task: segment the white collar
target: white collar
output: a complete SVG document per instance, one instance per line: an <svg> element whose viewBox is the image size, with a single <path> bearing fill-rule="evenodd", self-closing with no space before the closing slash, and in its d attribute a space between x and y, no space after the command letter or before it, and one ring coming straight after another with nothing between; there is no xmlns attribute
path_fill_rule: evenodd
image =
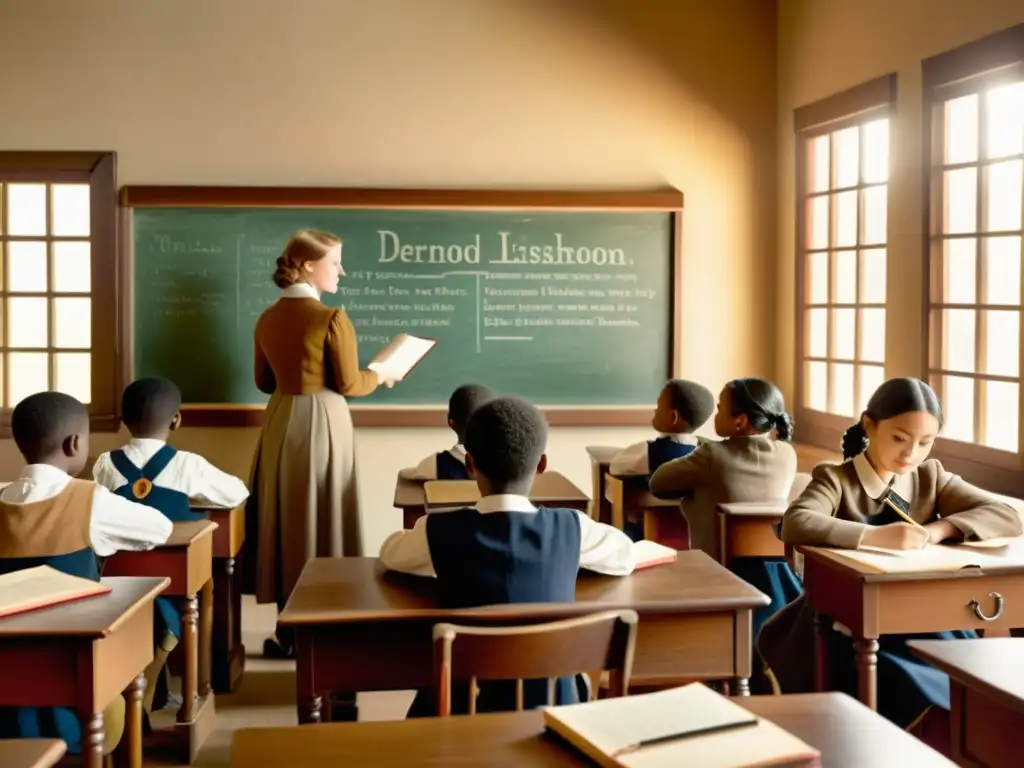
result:
<svg viewBox="0 0 1024 768"><path fill-rule="evenodd" d="M460 442L448 450L448 453L458 460L465 464L466 451L464 447Z"/></svg>
<svg viewBox="0 0 1024 768"><path fill-rule="evenodd" d="M21 471L18 479L25 479L46 482L51 482L68 479L70 477L67 473L52 465L46 464L30 464L24 466Z"/></svg>
<svg viewBox="0 0 1024 768"><path fill-rule="evenodd" d="M311 298L319 300L319 294L313 286L305 282L296 282L281 291L281 297L286 298Z"/></svg>
<svg viewBox="0 0 1024 768"><path fill-rule="evenodd" d="M658 433L658 439L668 439L676 443L683 445L698 445L698 439L695 434L687 433Z"/></svg>
<svg viewBox="0 0 1024 768"><path fill-rule="evenodd" d="M495 512L536 512L537 508L533 505L527 497L515 494L498 494L482 497L475 506L476 511L485 514Z"/></svg>
<svg viewBox="0 0 1024 768"><path fill-rule="evenodd" d="M158 450L164 446L166 442L162 440L150 438L134 438L134 437L129 440L129 445L142 451L151 450Z"/></svg>
<svg viewBox="0 0 1024 768"><path fill-rule="evenodd" d="M879 476L866 457L866 452L862 452L851 460L858 479L865 490L872 499L879 499L886 493L887 485ZM910 473L902 475L896 475L893 485L893 490L905 500L910 501L913 487Z"/></svg>

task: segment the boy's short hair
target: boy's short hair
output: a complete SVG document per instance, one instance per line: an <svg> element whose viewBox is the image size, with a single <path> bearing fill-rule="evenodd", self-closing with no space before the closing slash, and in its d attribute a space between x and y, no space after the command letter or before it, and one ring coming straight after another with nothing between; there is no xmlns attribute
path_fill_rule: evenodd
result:
<svg viewBox="0 0 1024 768"><path fill-rule="evenodd" d="M470 417L479 407L495 398L498 394L486 385L472 383L459 386L451 395L448 406L448 417L460 439L464 438L467 425Z"/></svg>
<svg viewBox="0 0 1024 768"><path fill-rule="evenodd" d="M70 436L88 431L89 415L86 406L72 396L59 392L48 391L34 394L24 399L14 408L11 418L11 430L14 441L27 463L38 463L52 456L61 449L62 444Z"/></svg>
<svg viewBox="0 0 1024 768"><path fill-rule="evenodd" d="M170 381L159 377L149 377L133 381L123 392L121 406L123 422L133 435L152 433L168 428L181 407L181 392L177 385Z"/></svg>
<svg viewBox="0 0 1024 768"><path fill-rule="evenodd" d="M715 397L710 390L695 382L681 379L671 379L666 383L665 388L669 393L671 405L692 428L697 429L710 419L714 412L716 406Z"/></svg>
<svg viewBox="0 0 1024 768"><path fill-rule="evenodd" d="M466 452L472 456L474 467L493 484L506 485L528 480L535 472L546 447L547 437L547 422L539 409L522 399L515 397L498 397L481 406L471 415L466 431L465 442Z"/></svg>

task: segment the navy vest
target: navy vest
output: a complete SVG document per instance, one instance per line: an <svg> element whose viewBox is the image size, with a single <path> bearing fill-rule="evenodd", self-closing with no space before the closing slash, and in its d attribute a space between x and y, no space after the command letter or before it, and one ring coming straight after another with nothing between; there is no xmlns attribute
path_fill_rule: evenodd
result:
<svg viewBox="0 0 1024 768"><path fill-rule="evenodd" d="M653 474L658 468L672 460L687 456L696 449L696 445L681 443L669 437L660 437L648 442L648 471Z"/></svg>
<svg viewBox="0 0 1024 768"><path fill-rule="evenodd" d="M116 470L127 480L126 484L116 489L114 493L124 498L157 509L173 522L183 522L204 519L205 514L191 509L188 495L180 491L155 484L155 480L175 456L178 451L166 443L161 449L156 452L144 466L140 469L130 461L122 450L116 450L109 453L110 459Z"/></svg>
<svg viewBox="0 0 1024 768"><path fill-rule="evenodd" d="M444 451L436 454L436 479L441 480L467 480L471 479L467 470L465 464L448 451Z"/></svg>

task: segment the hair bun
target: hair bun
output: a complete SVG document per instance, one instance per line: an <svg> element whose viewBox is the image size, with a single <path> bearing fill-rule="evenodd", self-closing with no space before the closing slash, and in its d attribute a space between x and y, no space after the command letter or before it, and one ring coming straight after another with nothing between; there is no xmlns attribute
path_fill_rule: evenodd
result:
<svg viewBox="0 0 1024 768"><path fill-rule="evenodd" d="M279 256L276 261L276 268L272 277L273 281L279 288L284 289L294 284L299 281L299 270L288 262L284 256Z"/></svg>
<svg viewBox="0 0 1024 768"><path fill-rule="evenodd" d="M772 420L778 439L788 442L793 438L793 421L789 414L785 412L780 412L773 415Z"/></svg>
<svg viewBox="0 0 1024 768"><path fill-rule="evenodd" d="M867 449L868 442L867 434L860 420L858 422L850 426L843 435L842 444L843 455L844 459L850 459L862 453Z"/></svg>

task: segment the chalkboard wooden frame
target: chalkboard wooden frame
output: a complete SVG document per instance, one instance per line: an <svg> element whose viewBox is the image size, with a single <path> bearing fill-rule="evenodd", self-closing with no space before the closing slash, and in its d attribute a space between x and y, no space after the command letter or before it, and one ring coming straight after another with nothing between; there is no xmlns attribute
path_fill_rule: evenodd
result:
<svg viewBox="0 0 1024 768"><path fill-rule="evenodd" d="M672 289L669 361L673 377L680 372L682 231L683 195L679 190L617 191L508 190L281 187L161 186L123 186L119 197L123 208L220 207L308 207L374 209L451 210L530 210L663 212L671 216L672 242L670 261ZM356 399L351 404L352 420L357 427L442 427L446 425L446 406L361 406ZM650 407L555 407L543 409L551 426L639 426L649 424L653 401ZM183 404L183 422L192 427L253 427L262 425L263 406L220 404ZM130 286L131 256L122 259L124 284ZM124 317L130 317L130 291L123 291ZM125 333L132 335L130 323ZM127 349L134 349L129 338Z"/></svg>

